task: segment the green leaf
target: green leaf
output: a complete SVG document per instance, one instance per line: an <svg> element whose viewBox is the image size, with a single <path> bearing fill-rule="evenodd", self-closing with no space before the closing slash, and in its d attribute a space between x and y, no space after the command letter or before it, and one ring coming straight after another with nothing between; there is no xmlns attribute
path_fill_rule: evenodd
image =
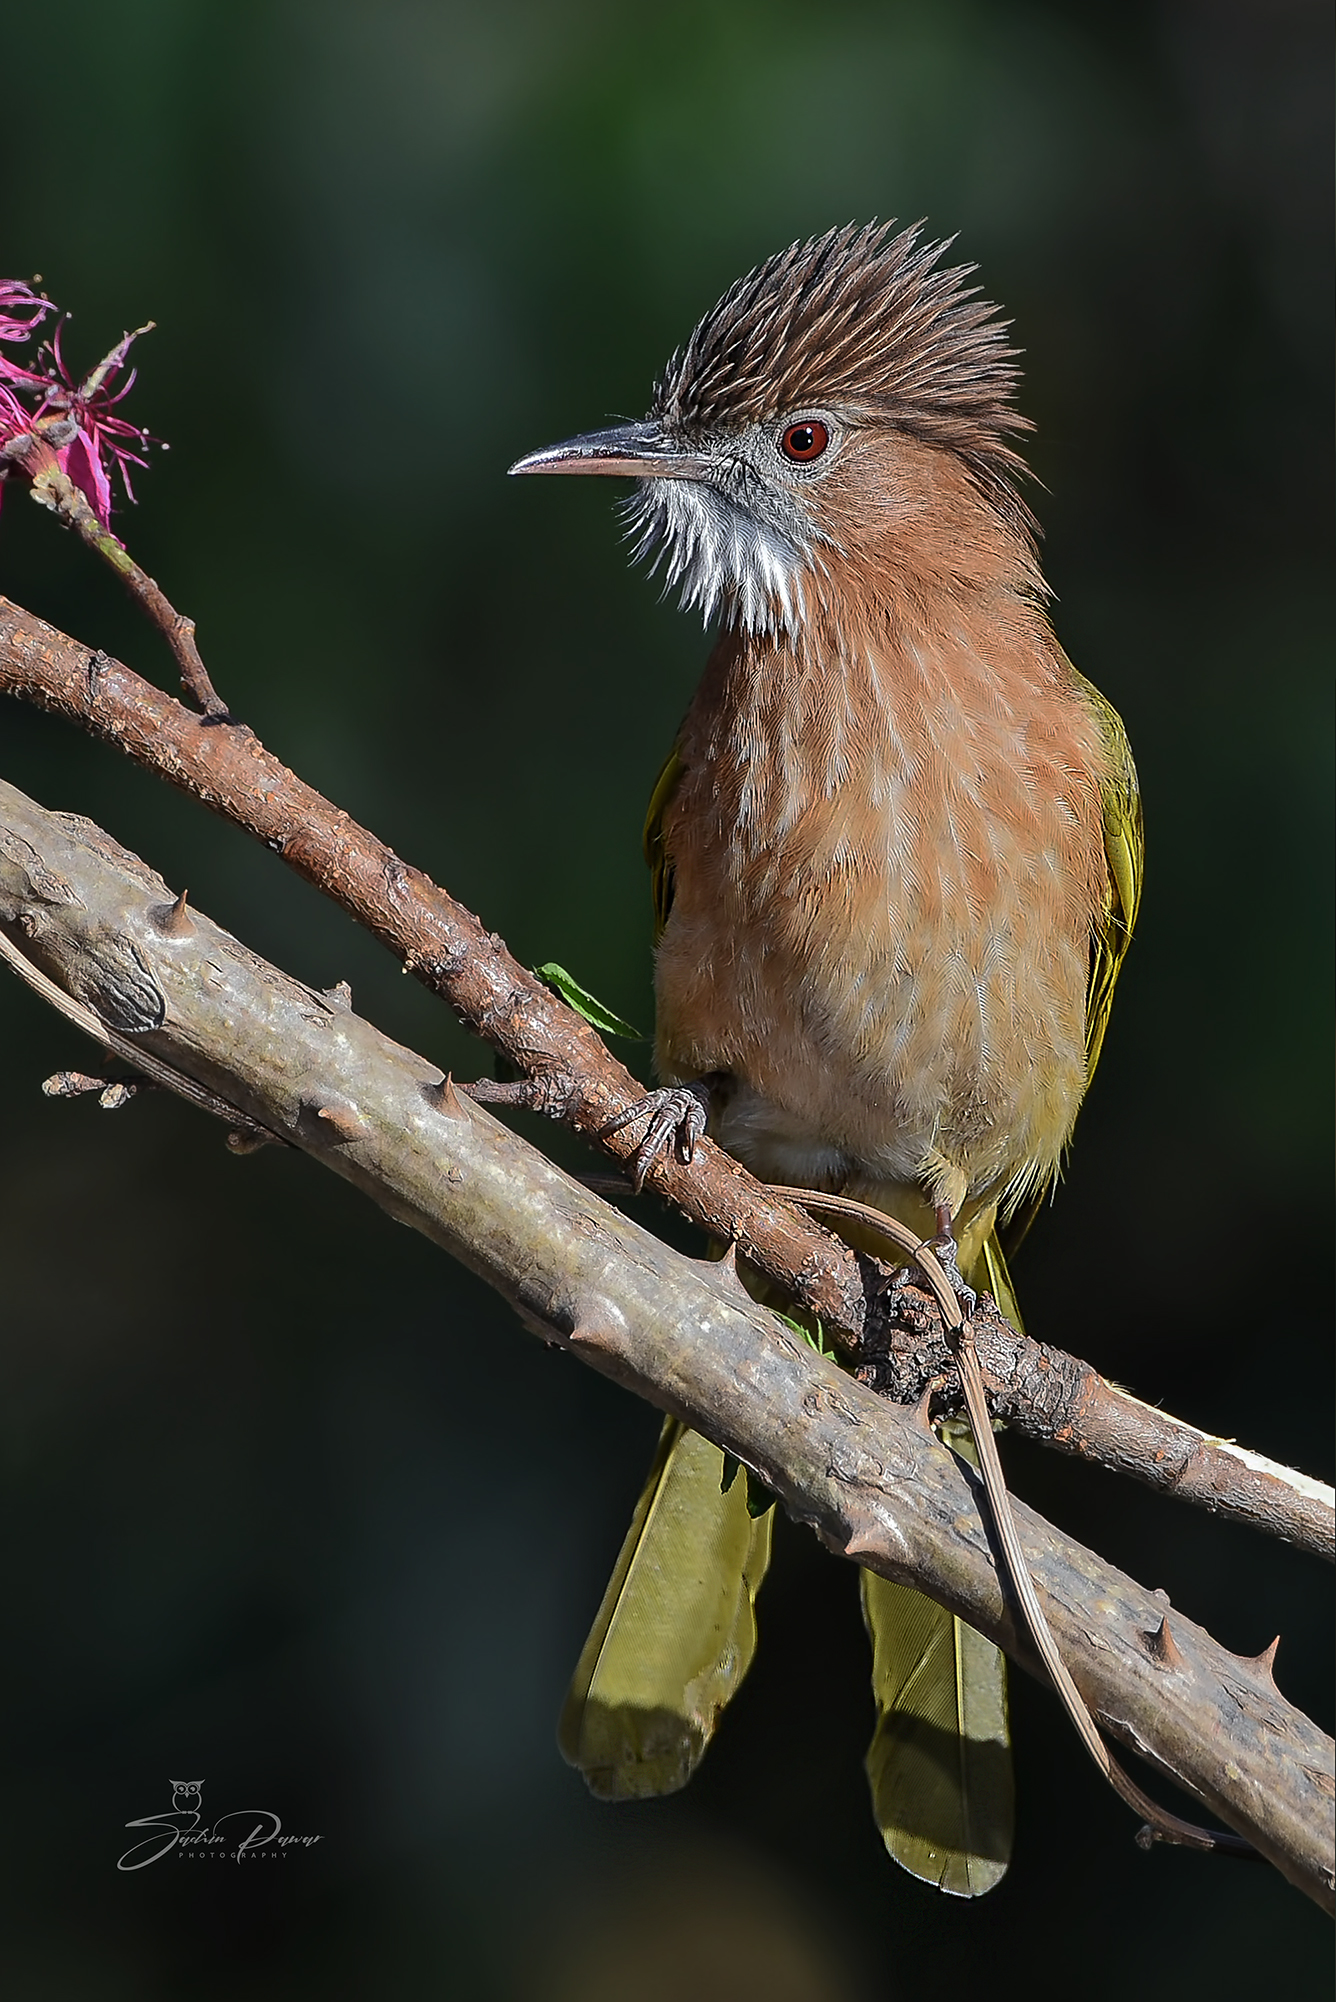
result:
<svg viewBox="0 0 1336 2002"><path fill-rule="evenodd" d="M826 1342L823 1329L819 1318L814 1317L814 1330L801 1322L777 1310L772 1309L779 1320L822 1356L835 1356L835 1351L831 1345Z"/></svg>
<svg viewBox="0 0 1336 2002"><path fill-rule="evenodd" d="M561 996L572 1008L601 1033L641 1041L645 1040L637 1029L624 1020L580 985L566 969L556 963L549 962L532 969L536 976Z"/></svg>

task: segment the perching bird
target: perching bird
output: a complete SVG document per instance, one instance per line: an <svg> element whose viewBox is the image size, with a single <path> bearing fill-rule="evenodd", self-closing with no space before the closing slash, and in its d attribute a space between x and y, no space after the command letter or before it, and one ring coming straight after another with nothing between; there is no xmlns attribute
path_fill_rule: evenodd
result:
<svg viewBox="0 0 1336 2002"><path fill-rule="evenodd" d="M626 509L638 545L720 633L652 801L645 835L658 913L656 1060L665 1088L646 1102L647 1150L708 1131L762 1179L847 1194L956 1245L962 1277L1016 1313L999 1235L1021 1230L1054 1183L1097 1058L1138 902L1143 845L1135 769L1118 715L1070 665L1053 636L1012 434L1028 428L1011 403L1018 371L1003 321L918 232L848 226L780 252L733 286L666 366L646 420L584 435L523 458L511 471L629 475L638 483ZM723 1490L718 1449L670 1422L566 1703L561 1746L598 1794L619 1799L672 1791L689 1777L755 1648L754 1598L769 1559L770 1516L752 1520L742 1480ZM987 1891L1006 1869L1013 1811L1002 1657L960 1621L915 1593L863 1574L878 1719L868 1764L877 1818L889 1851L915 1874L963 1896Z"/></svg>

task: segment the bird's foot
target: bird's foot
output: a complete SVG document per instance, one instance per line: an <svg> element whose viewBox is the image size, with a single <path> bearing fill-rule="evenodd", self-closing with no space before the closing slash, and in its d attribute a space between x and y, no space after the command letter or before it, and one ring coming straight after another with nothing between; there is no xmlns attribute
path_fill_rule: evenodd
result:
<svg viewBox="0 0 1336 2002"><path fill-rule="evenodd" d="M967 1319L972 1315L978 1302L978 1295L963 1279L960 1270L950 1208L940 1204L937 1213L938 1230L936 1236L927 1242L926 1248L932 1252L945 1272Z"/></svg>
<svg viewBox="0 0 1336 2002"><path fill-rule="evenodd" d="M696 1144L705 1132L710 1108L711 1088L709 1079L697 1079L680 1086L659 1088L646 1094L601 1130L605 1137L643 1119L648 1122L643 1138L628 1164L634 1189L640 1193L650 1167L671 1148L680 1162L688 1166L694 1158Z"/></svg>
<svg viewBox="0 0 1336 2002"><path fill-rule="evenodd" d="M928 1241L926 1248L932 1252L943 1269L967 1319L974 1311L978 1302L978 1293L965 1282L960 1271L956 1244L953 1235L945 1234Z"/></svg>
<svg viewBox="0 0 1336 2002"><path fill-rule="evenodd" d="M937 1213L938 1231L932 1238L923 1240L922 1249L932 1252L943 1269L959 1302L964 1317L969 1318L977 1307L978 1295L964 1280L959 1268L957 1248L951 1225L950 1212L943 1206ZM895 1320L901 1313L901 1295L909 1288L933 1297L924 1270L916 1263L896 1268L892 1275L883 1301L882 1312L887 1321Z"/></svg>

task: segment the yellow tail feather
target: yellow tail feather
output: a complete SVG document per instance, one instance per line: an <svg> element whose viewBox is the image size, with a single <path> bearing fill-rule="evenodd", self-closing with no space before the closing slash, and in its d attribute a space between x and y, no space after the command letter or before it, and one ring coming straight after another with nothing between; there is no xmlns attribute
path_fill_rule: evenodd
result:
<svg viewBox="0 0 1336 2002"><path fill-rule="evenodd" d="M664 1426L649 1477L570 1687L559 1726L559 1749L600 1798L623 1800L666 1794L685 1786L750 1665L756 1645L755 1597L769 1564L772 1513L754 1521L747 1512L745 1479L721 1493L722 1453L671 1419ZM997 1649L953 1615L917 1593L865 1572L861 1578L864 1616L872 1642L877 1725L867 1759L874 1811L889 1853L911 1873L959 1896L980 1896L1004 1875L1010 1853L1014 1797L1008 1746L1005 1661ZM971 1263L970 1281L993 1292L1005 1314L1017 1320L1014 1292L996 1236L990 1233ZM973 1458L968 1427L952 1427L951 1445Z"/></svg>
<svg viewBox="0 0 1336 2002"><path fill-rule="evenodd" d="M560 1720L558 1740L563 1756L581 1771L594 1794L611 1801L656 1796L684 1787L702 1756L724 1707L748 1671L756 1646L755 1596L770 1560L772 1512L757 1520L748 1515L745 1477L721 1492L724 1463L721 1451L673 1419L664 1424L656 1457L595 1622L579 1660Z"/></svg>
<svg viewBox="0 0 1336 2002"><path fill-rule="evenodd" d="M878 1717L866 1762L875 1816L889 1854L912 1874L955 1896L976 1897L992 1889L1007 1871L1014 1826L1014 1785L1009 1747L1005 1656L963 1621L915 1591L863 1571L861 1589L864 1618L873 1646L873 1691ZM990 1232L972 1263L969 1282L994 1294L1004 1315L1018 1322L1014 1291L996 1235ZM967 1424L944 1427L950 1446L978 1464Z"/></svg>

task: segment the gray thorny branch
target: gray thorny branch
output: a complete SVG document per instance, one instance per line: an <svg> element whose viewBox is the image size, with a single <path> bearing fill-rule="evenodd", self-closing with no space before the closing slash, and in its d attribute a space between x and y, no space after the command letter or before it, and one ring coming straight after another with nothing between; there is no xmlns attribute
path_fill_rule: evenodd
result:
<svg viewBox="0 0 1336 2002"><path fill-rule="evenodd" d="M141 1069L179 1074L197 1103L308 1152L470 1266L509 1299L529 1327L697 1428L746 1463L834 1550L935 1596L1031 1669L1036 1665L1000 1588L972 1477L918 1414L894 1405L819 1356L744 1291L733 1268L685 1258L611 1208L453 1088L430 1063L393 1043L353 1012L345 989L318 994L268 964L172 895L162 879L86 820L49 812L0 784L0 926L8 945L73 1002L74 1019ZM1250 1661L1232 1655L1165 1603L1017 1504L1023 1549L1059 1644L1088 1702L1114 1734L1183 1784L1318 1902L1332 1909L1333 1745L1277 1691L1268 1654Z"/></svg>

